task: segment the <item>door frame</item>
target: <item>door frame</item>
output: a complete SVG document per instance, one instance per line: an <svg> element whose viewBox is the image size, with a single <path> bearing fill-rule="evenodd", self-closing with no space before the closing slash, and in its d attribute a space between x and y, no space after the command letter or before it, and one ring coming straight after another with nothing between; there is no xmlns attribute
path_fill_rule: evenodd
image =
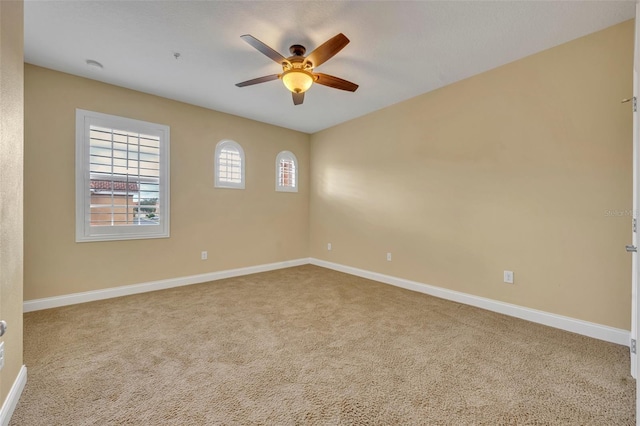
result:
<svg viewBox="0 0 640 426"><path fill-rule="evenodd" d="M639 143L638 113L633 111L633 152L632 156L633 170L633 191L632 214L632 245L638 248L638 240L637 223L639 219L638 212L640 201L640 178ZM638 321L638 308L640 301L638 298L638 285L640 272L638 266L638 252L632 252L632 315L630 339L637 342L638 330L640 325ZM640 65L640 5L636 2L636 10L634 52L633 87L633 103L638 98ZM631 375L636 379L639 367L637 354L630 351L631 359ZM630 350L632 346L630 341Z"/></svg>

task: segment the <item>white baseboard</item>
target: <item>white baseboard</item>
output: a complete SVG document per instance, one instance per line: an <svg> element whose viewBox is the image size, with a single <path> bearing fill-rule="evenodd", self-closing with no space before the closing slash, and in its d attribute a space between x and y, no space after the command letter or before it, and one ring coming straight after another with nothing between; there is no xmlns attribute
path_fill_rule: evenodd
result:
<svg viewBox="0 0 640 426"><path fill-rule="evenodd" d="M317 259L311 258L310 263L315 265L403 288L445 299L477 307L518 318L606 341L630 347L630 331L611 327L520 306L430 285L378 273Z"/></svg>
<svg viewBox="0 0 640 426"><path fill-rule="evenodd" d="M307 264L311 264L384 283L445 299L473 306L598 339L630 347L630 331L615 328L573 318L524 307L452 290L369 271L313 258L303 258L294 260L254 266L137 284L40 299L25 301L23 306L24 312L28 312L93 301L194 284L257 273Z"/></svg>
<svg viewBox="0 0 640 426"><path fill-rule="evenodd" d="M26 384L27 378L27 368L23 364L0 410L0 426L7 426L18 403L21 395Z"/></svg>
<svg viewBox="0 0 640 426"><path fill-rule="evenodd" d="M303 258L294 260L273 263L214 272L203 274L175 278L144 283L110 288L39 299L30 300L23 302L23 313L76 304L159 290L229 278L297 266L308 264L309 258Z"/></svg>

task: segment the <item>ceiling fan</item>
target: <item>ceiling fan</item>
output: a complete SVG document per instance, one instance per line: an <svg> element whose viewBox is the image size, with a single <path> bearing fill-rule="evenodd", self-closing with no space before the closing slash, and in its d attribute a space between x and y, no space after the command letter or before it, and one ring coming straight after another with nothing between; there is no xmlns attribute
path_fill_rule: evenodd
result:
<svg viewBox="0 0 640 426"><path fill-rule="evenodd" d="M283 73L264 76L239 83L235 86L243 87L266 82L278 79L282 80L286 88L292 92L294 105L301 105L304 100L304 92L308 90L314 82L326 86L347 91L355 92L359 86L346 80L327 74L313 72L313 70L334 56L348 44L349 40L344 34L340 33L327 41L305 56L306 48L301 45L292 45L289 50L292 56L286 58L276 51L251 35L242 35L241 38L253 47L282 66Z"/></svg>

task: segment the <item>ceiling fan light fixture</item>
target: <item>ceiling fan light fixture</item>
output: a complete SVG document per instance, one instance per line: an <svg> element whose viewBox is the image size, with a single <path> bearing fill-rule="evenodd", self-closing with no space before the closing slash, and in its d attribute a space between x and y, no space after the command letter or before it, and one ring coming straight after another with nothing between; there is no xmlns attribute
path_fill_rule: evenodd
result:
<svg viewBox="0 0 640 426"><path fill-rule="evenodd" d="M314 80L314 78L312 74L306 71L299 69L293 69L284 72L281 77L284 84L287 89L294 93L303 93L308 90L311 86Z"/></svg>

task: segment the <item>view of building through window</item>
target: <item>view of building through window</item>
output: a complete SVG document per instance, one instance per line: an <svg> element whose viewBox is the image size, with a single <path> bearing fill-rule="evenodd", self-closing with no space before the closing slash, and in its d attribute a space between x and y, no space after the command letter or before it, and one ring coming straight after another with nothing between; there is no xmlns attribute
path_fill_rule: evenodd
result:
<svg viewBox="0 0 640 426"><path fill-rule="evenodd" d="M297 160L294 154L289 151L281 151L276 157L276 191L285 192L298 192Z"/></svg>
<svg viewBox="0 0 640 426"><path fill-rule="evenodd" d="M296 187L295 176L295 164L292 158L283 158L280 159L279 170L278 185L282 187Z"/></svg>
<svg viewBox="0 0 640 426"><path fill-rule="evenodd" d="M143 225L157 225L161 214L159 203L160 145L159 137L90 125L90 186L90 226Z"/></svg>

